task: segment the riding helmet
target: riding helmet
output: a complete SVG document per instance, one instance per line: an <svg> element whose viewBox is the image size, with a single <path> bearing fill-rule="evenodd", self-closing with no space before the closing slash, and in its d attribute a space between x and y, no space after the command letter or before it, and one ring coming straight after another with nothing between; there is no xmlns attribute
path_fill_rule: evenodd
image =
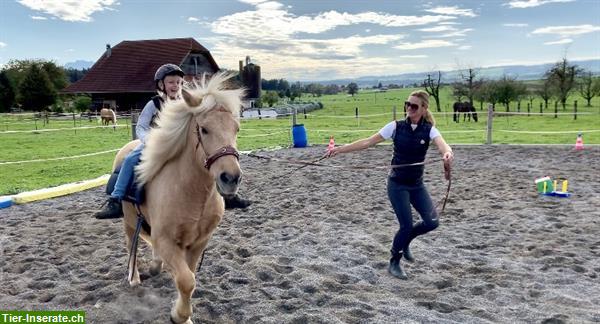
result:
<svg viewBox="0 0 600 324"><path fill-rule="evenodd" d="M170 64L165 64L159 67L156 72L154 77L154 81L159 81L163 80L166 76L173 75L180 75L178 76L184 77L184 73L178 65L172 64L168 63Z"/></svg>

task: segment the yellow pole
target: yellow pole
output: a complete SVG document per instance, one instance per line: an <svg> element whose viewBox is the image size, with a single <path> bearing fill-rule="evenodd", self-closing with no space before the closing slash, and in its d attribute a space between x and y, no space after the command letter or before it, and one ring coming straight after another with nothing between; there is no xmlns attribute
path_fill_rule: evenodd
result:
<svg viewBox="0 0 600 324"><path fill-rule="evenodd" d="M557 184L558 184L557 180L554 180L553 183L553 191L557 191Z"/></svg>
<svg viewBox="0 0 600 324"><path fill-rule="evenodd" d="M545 180L543 183L543 193L546 193L547 189L547 183Z"/></svg>
<svg viewBox="0 0 600 324"><path fill-rule="evenodd" d="M564 180L562 184L562 192L567 192L568 186L568 180Z"/></svg>

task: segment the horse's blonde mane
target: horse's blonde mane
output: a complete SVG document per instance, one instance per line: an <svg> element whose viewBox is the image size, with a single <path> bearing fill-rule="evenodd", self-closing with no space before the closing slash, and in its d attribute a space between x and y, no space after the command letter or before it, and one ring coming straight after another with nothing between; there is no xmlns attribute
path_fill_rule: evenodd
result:
<svg viewBox="0 0 600 324"><path fill-rule="evenodd" d="M195 81L184 84L184 89L194 98L202 98L202 103L196 107L191 107L183 100L166 101L157 119L157 126L150 131L146 139L146 145L143 151L140 164L136 168L138 185L143 185L151 180L167 162L182 152L187 143L187 135L189 131L190 119L198 115L211 110L216 107L222 107L237 117L240 111L243 89L226 90L225 82L235 75L222 72L214 75L207 81L205 76L199 81Z"/></svg>

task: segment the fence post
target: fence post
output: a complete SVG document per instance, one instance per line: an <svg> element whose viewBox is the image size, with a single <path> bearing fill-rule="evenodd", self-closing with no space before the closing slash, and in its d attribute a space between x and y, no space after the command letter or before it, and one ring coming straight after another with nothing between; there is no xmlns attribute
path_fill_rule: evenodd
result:
<svg viewBox="0 0 600 324"><path fill-rule="evenodd" d="M488 107L487 129L487 139L486 144L491 145L492 143L492 132L493 116L493 112L494 108L492 104L489 104Z"/></svg>
<svg viewBox="0 0 600 324"><path fill-rule="evenodd" d="M297 118L296 113L297 115L297 109L298 108L294 107L292 113L292 124L294 127L297 123L297 119L295 118Z"/></svg>
<svg viewBox="0 0 600 324"><path fill-rule="evenodd" d="M132 140L133 140L137 139L137 135L135 130L139 116L139 114L137 113L132 113L131 116L131 124L132 136Z"/></svg>
<svg viewBox="0 0 600 324"><path fill-rule="evenodd" d="M359 111L358 107L355 107L355 117L357 121L357 127L361 126L360 125L359 116Z"/></svg>
<svg viewBox="0 0 600 324"><path fill-rule="evenodd" d="M540 115L543 115L543 104L544 103L540 102Z"/></svg>
<svg viewBox="0 0 600 324"><path fill-rule="evenodd" d="M527 103L527 115L529 118L530 114L530 110L531 106L530 108L530 103Z"/></svg>
<svg viewBox="0 0 600 324"><path fill-rule="evenodd" d="M75 135L77 131L76 132L77 127L76 129L76 124L75 113L73 112L72 114L74 126L74 129Z"/></svg>
<svg viewBox="0 0 600 324"><path fill-rule="evenodd" d="M577 120L577 100L575 100L574 103L574 120Z"/></svg>
<svg viewBox="0 0 600 324"><path fill-rule="evenodd" d="M261 120L262 119L261 112L260 108L257 109L259 120Z"/></svg>
<svg viewBox="0 0 600 324"><path fill-rule="evenodd" d="M518 103L517 108L519 114L520 112L521 107L521 103L519 100Z"/></svg>
<svg viewBox="0 0 600 324"><path fill-rule="evenodd" d="M394 121L398 119L396 119L397 113L397 108L395 104L393 107L393 119Z"/></svg>
<svg viewBox="0 0 600 324"><path fill-rule="evenodd" d="M306 108L303 108L304 118L305 119L307 119Z"/></svg>
<svg viewBox="0 0 600 324"><path fill-rule="evenodd" d="M557 118L558 106L558 101L555 101L555 114L554 118Z"/></svg>

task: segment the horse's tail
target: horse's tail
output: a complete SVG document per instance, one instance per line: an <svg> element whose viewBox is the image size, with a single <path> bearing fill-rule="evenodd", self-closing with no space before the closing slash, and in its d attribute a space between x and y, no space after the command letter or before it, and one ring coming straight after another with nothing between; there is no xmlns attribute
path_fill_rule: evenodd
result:
<svg viewBox="0 0 600 324"><path fill-rule="evenodd" d="M115 111L111 109L110 111L112 115L112 120L114 125L118 124L117 123L117 120Z"/></svg>

